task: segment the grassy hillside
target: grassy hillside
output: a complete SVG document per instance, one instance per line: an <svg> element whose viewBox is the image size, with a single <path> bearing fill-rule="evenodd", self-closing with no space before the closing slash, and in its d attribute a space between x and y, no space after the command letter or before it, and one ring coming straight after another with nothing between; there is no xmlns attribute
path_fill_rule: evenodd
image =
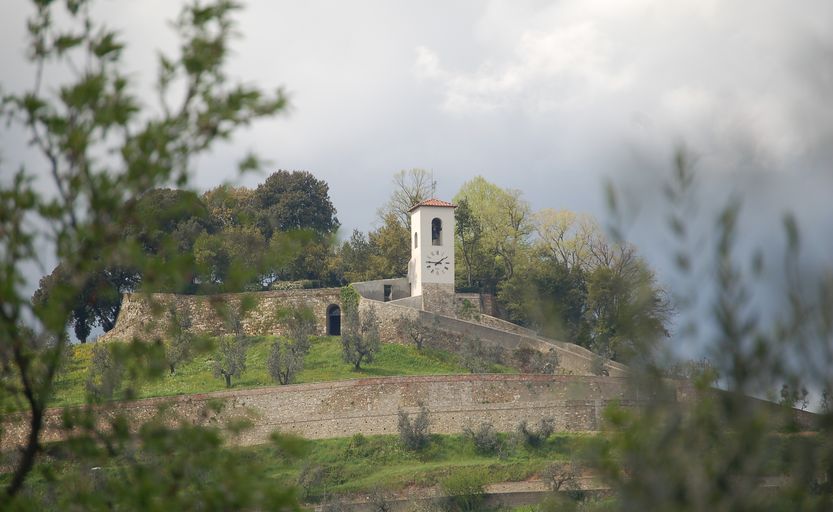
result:
<svg viewBox="0 0 833 512"><path fill-rule="evenodd" d="M304 457L296 460L287 460L272 446L247 448L252 457L267 461L270 476L277 481L287 484L299 484L304 494L313 499L326 495L373 491L377 489L396 491L414 486L421 487L438 485L449 475L462 470L479 471L485 483L521 481L540 474L550 465L569 461L585 446L591 436L580 434L561 434L552 436L542 444L533 448L516 439L514 435L500 434L501 447L496 453L485 455L477 452L472 441L461 435L432 435L430 445L422 451L414 452L403 448L396 436L368 436L356 435L350 438L326 439L306 442Z"/></svg>
<svg viewBox="0 0 833 512"><path fill-rule="evenodd" d="M321 337L313 340L310 352L305 361L304 369L295 382L303 383L352 379L366 377L402 375L427 375L469 373L460 364L457 356L444 351L418 350L411 346L384 344L373 363L363 365L361 371L354 371L351 365L342 361L340 337ZM213 354L210 350L197 355L192 361L178 367L174 375L164 374L161 378L141 383L137 390L137 397L141 398L210 392L226 389L223 379L213 377ZM93 344L72 346L70 362L56 382L55 407L85 403L85 380L92 353ZM266 372L266 362L274 337L258 337L253 339L247 353L246 370L241 378L233 381L234 389L276 385ZM509 368L495 365L493 372L511 372Z"/></svg>

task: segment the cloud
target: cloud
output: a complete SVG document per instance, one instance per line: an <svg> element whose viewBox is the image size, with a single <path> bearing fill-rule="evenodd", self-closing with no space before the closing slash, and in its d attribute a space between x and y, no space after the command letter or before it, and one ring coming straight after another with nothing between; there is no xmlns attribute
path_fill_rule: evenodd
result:
<svg viewBox="0 0 833 512"><path fill-rule="evenodd" d="M474 72L454 72L443 68L436 53L421 45L416 50L415 74L418 78L438 82L443 92L442 109L454 113L460 113L515 109L540 115L561 108L590 101L597 95L611 93L628 86L631 81L626 70L617 69L610 61L611 44L592 22L583 22L553 32L529 31L522 33L514 46L513 59L501 64L485 61Z"/></svg>

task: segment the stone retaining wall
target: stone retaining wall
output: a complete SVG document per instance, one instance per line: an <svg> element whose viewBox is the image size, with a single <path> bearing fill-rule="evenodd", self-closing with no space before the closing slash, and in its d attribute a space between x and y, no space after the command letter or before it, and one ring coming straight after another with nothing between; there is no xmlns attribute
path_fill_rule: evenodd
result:
<svg viewBox="0 0 833 512"><path fill-rule="evenodd" d="M488 421L499 431L513 432L522 419L534 423L543 418L553 418L557 431L597 431L602 429L601 413L612 400L626 406L637 405L636 396L621 379L593 377L531 375L457 375L445 376L390 377L283 386L116 403L114 410L128 415L132 424L137 425L150 418L161 405L168 405L172 413L188 422L207 422L223 425L230 420L245 417L252 419L254 427L230 440L238 445L252 445L266 442L273 431L292 432L311 439L349 436L358 433L366 435L397 434L397 411L417 412L422 403L429 409L432 433L453 434ZM21 445L27 433L26 415L6 417L0 448L4 451ZM65 434L61 429L61 409L52 409L46 415L43 442L62 440ZM208 403L220 401L225 405L219 412L211 410Z"/></svg>

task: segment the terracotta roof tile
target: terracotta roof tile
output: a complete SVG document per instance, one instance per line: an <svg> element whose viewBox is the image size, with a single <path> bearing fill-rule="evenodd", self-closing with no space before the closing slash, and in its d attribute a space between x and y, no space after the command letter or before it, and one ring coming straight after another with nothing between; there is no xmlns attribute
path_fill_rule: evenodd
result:
<svg viewBox="0 0 833 512"><path fill-rule="evenodd" d="M422 206L441 207L447 207L456 208L457 206L449 202L448 202L433 198L431 198L420 202L411 207L408 211L412 211L417 208Z"/></svg>

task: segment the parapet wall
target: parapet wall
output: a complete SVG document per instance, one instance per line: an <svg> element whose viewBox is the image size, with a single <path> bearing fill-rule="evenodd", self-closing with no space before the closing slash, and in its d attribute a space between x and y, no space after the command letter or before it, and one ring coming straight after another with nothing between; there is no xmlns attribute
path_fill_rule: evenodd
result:
<svg viewBox="0 0 833 512"><path fill-rule="evenodd" d="M351 286L363 297L379 301L385 301L385 296L384 292L385 287L389 287L391 293L388 299L392 301L411 297L411 288L407 278L393 278L391 279L384 279L352 283Z"/></svg>
<svg viewBox="0 0 833 512"><path fill-rule="evenodd" d="M572 344L542 338L532 331L487 315L479 316L484 322L468 321L410 307L392 302L381 302L361 297L359 307L360 313L373 309L379 322L379 328L382 341L389 343L406 343L399 327L402 318L418 319L427 329L436 329L447 332L451 336L465 335L478 338L485 344L493 346L509 352L522 348L528 348L546 353L553 351L559 356L559 372L571 375L594 375L597 356L585 348ZM627 369L623 365L610 361L602 365L609 376L625 377Z"/></svg>
<svg viewBox="0 0 833 512"><path fill-rule="evenodd" d="M242 320L243 331L248 335L282 335L282 327L278 319L279 309L289 307L309 307L314 312L318 325L318 334L323 335L327 333L327 309L331 304L340 305L340 289L335 288L311 289L206 295L183 295L164 293L145 294L141 293L125 294L115 327L103 336L101 340L164 337L169 333L174 311L179 318L190 317L191 331L199 334L220 335L230 333L224 312L238 310L243 300L251 298L252 308L246 312Z"/></svg>
<svg viewBox="0 0 833 512"><path fill-rule="evenodd" d="M635 406L637 395L622 379L593 377L536 375L460 375L452 376L387 377L220 392L179 397L150 399L115 404L115 411L127 414L133 425L151 418L160 406L167 404L173 414L188 422L207 422L223 425L230 420L245 417L252 419L253 428L231 440L239 445L266 443L273 431L291 432L311 439L348 436L358 433L366 435L397 434L397 411L416 412L422 404L430 411L431 432L444 434L461 433L465 427L475 427L482 422L490 422L498 431L512 432L523 419L533 424L543 418L552 418L558 431L597 431L603 428L601 417L604 408L613 401L624 406ZM5 451L21 445L27 434L27 423L22 415L6 417L0 448ZM61 409L50 409L45 418L44 442L62 440L66 434L61 429ZM223 401L224 407L217 413L208 404Z"/></svg>

